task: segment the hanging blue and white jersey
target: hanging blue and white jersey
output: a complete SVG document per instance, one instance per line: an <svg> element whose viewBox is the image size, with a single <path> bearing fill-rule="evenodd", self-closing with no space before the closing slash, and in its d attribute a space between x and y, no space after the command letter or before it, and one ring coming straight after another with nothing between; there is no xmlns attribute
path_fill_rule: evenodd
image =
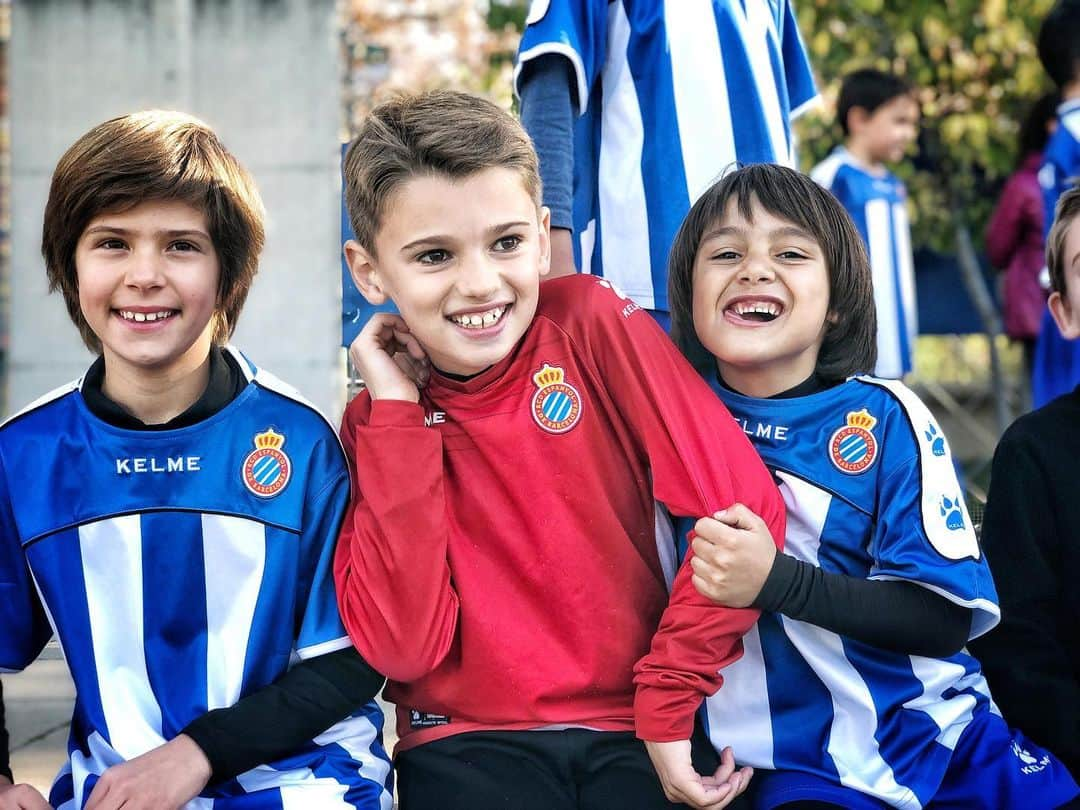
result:
<svg viewBox="0 0 1080 810"><path fill-rule="evenodd" d="M718 392L778 480L789 512L785 552L822 569L860 578L911 581L971 610L971 639L986 632L999 621L996 591L971 525L944 436L928 410L914 394L899 382L860 377L806 397L755 400L721 388ZM732 746L740 762L754 767L808 772L876 797L895 807L920 808L937 789L958 739L976 714L996 711L977 661L964 652L942 660L885 651L779 614L765 613L744 640L744 657L722 670L724 684L702 709L707 729L716 746Z"/></svg>
<svg viewBox="0 0 1080 810"><path fill-rule="evenodd" d="M856 162L844 148L840 147L814 169L811 175L816 182L831 191L852 217L867 247L872 271L877 320L877 362L874 373L881 378L898 379L912 370L912 356L918 329L914 274L905 184L891 173L873 174Z"/></svg>
<svg viewBox="0 0 1080 810"><path fill-rule="evenodd" d="M573 222L576 260L583 271L607 277L644 308L667 310L666 257L676 232L690 206L733 163L777 162L794 166L791 120L818 95L790 0L533 0L520 46L516 77L527 62L549 52L564 55L573 64L579 113L575 129Z"/></svg>
<svg viewBox="0 0 1080 810"><path fill-rule="evenodd" d="M55 631L78 690L69 740L69 759L51 790L50 803L57 808L82 808L104 769L160 746L206 711L229 706L278 678L294 662L348 647L350 642L338 616L332 572L333 548L350 493L344 453L330 424L289 388L233 351L249 382L231 404L198 424L173 430L133 431L106 424L88 411L77 381L44 397L0 427L0 669L16 672L32 662ZM263 765L207 790L187 808L391 808L390 764L381 742L382 713L373 701L284 760Z"/></svg>

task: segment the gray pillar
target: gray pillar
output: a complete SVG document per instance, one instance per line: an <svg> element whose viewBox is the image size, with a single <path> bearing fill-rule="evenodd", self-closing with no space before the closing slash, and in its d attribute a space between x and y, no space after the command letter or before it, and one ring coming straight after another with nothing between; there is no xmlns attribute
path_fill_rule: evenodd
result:
<svg viewBox="0 0 1080 810"><path fill-rule="evenodd" d="M52 388L80 375L92 359L68 320L60 295L49 296L39 248L41 221L51 172L62 152L88 128L115 115L151 107L184 110L207 121L256 178L268 212L267 243L260 270L237 329L235 343L255 361L293 385L335 420L345 400L342 354L338 348L340 298L338 140L340 125L340 77L335 0L20 0L13 5L10 75L12 150L12 232L9 408L13 411Z"/></svg>

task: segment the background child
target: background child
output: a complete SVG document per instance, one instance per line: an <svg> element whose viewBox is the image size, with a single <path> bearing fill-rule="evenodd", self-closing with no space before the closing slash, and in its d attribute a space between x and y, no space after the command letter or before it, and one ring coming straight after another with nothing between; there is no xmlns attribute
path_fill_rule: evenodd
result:
<svg viewBox="0 0 1080 810"><path fill-rule="evenodd" d="M63 155L54 172L45 214L42 246L51 285L61 290L69 313L88 347L101 355L83 378L46 395L0 427L0 670L19 670L32 662L55 631L78 691L66 764L50 791L50 804L95 810L176 808L201 795L216 808L274 806L390 808L390 766L380 744L381 712L371 700L383 680L352 652L337 613L330 566L333 543L350 492L345 460L331 427L289 388L224 344L234 328L257 267L264 234L261 203L251 178L205 125L180 113L148 112L116 118L90 130ZM26 786L0 791L0 806L47 807Z"/></svg>
<svg viewBox="0 0 1080 810"><path fill-rule="evenodd" d="M683 347L699 341L715 356L716 389L779 480L789 513L785 553L778 553L759 518L740 505L696 522L692 564L695 587L722 605L760 607L764 614L745 640L745 656L723 670L724 688L706 701L706 726L715 739L733 742L741 762L769 770L756 776L758 806L773 807L804 800L837 807L1055 807L1077 795L1077 787L1059 761L1007 726L995 711L977 661L961 649L967 639L984 633L999 619L993 584L972 529L942 432L924 405L902 383L852 375L872 367L874 311L869 267L856 230L836 200L802 174L762 164L727 175L695 205L675 240L670 271L675 331Z"/></svg>
<svg viewBox="0 0 1080 810"><path fill-rule="evenodd" d="M1046 93L1032 104L1021 126L1016 169L1005 184L985 232L987 254L993 265L1003 271L1001 290L1004 329L1008 336L1022 344L1026 376L1030 378L1036 341L1046 306L1046 294L1040 280L1045 263L1045 224L1043 195L1038 180L1038 172L1043 160L1043 150L1051 133L1056 127L1057 93Z"/></svg>
<svg viewBox="0 0 1080 810"><path fill-rule="evenodd" d="M873 371L879 377L897 379L911 371L918 326L906 189L902 181L888 170L885 164L899 162L917 134L919 109L910 84L898 77L869 68L851 73L843 80L837 104L837 117L844 134L844 143L812 171L813 179L832 192L850 214L867 248L872 271L877 327L877 361Z"/></svg>
<svg viewBox="0 0 1080 810"><path fill-rule="evenodd" d="M1041 25L1037 43L1039 56L1044 68L1060 90L1061 102L1058 108L1058 124L1046 147L1043 165L1038 176L1042 185L1047 230L1059 197L1080 181L1080 0L1058 0ZM1080 350L1075 342L1064 340L1049 312L1044 312L1035 358L1032 385L1033 406L1040 407L1055 398L1072 390L1080 380Z"/></svg>
<svg viewBox="0 0 1080 810"><path fill-rule="evenodd" d="M1080 596L1075 582L1080 581L1080 525L1074 505L1076 493L1075 465L1080 452L1080 388L1019 419L1004 434L996 450L981 540L996 577L1003 615L1001 624L971 647L982 661L996 700L1008 720L1057 753L1074 774L1080 774ZM1064 339L1074 341L1080 336L1080 188L1063 194L1047 246L1052 291L1049 307Z"/></svg>
<svg viewBox="0 0 1080 810"><path fill-rule="evenodd" d="M354 500L340 538L335 565L342 615L362 655L390 677L386 695L398 705L398 773L402 808L650 808L669 807L639 737L660 744L668 790L701 806L722 806L746 785L727 751L720 766L707 755L693 772L689 740L700 699L720 686L715 672L739 655L738 639L757 619L754 611L715 611L690 585L688 568L676 578L669 608L667 584L677 563L664 510L697 517L745 497L758 505L771 527L782 526L782 504L772 480L729 415L650 317L603 279L578 274L539 284L549 262L548 213L541 207L536 155L518 121L489 102L460 93L437 92L388 101L372 111L345 156L346 199L356 239L345 246L352 277L371 304L393 300L401 315L376 314L349 349L367 388L348 407L341 430L355 474ZM672 648L655 646L634 694L633 663L646 652L661 615Z"/></svg>

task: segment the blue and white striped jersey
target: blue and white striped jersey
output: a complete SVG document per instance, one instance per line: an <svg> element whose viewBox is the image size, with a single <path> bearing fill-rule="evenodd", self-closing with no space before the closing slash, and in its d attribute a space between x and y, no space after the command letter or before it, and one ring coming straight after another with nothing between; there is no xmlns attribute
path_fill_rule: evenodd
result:
<svg viewBox="0 0 1080 810"><path fill-rule="evenodd" d="M874 373L880 378L898 379L912 370L912 356L918 330L913 263L905 186L896 176L886 171L880 174L872 173L858 163L842 146L811 171L813 179L832 192L852 217L867 246L872 270L877 319L877 339L878 357Z"/></svg>
<svg viewBox="0 0 1080 810"><path fill-rule="evenodd" d="M103 770L163 744L205 711L228 706L279 677L295 661L341 649L351 644L338 616L332 572L333 548L350 492L345 457L331 425L287 386L231 350L249 382L226 408L197 424L172 430L134 432L104 423L88 411L77 381L40 399L0 427L0 668L9 672L28 666L55 631L78 689L66 762L49 799L56 808L81 808ZM204 792L189 808L391 808L390 764L381 744L382 714L373 702L282 761L265 764Z"/></svg>
<svg viewBox="0 0 1080 810"><path fill-rule="evenodd" d="M860 376L823 392L789 399L752 399L722 388L717 391L776 477L789 510L785 552L829 571L862 578L912 581L972 611L971 639L986 632L999 620L996 591L972 528L944 435L928 410L910 390L898 382ZM744 640L745 656L721 672L725 683L703 708L707 731L717 747L731 745L740 762L763 768L808 772L878 798L895 807L920 808L937 789L959 737L976 714L996 711L977 661L965 652L943 659L904 655L881 650L783 615L766 613Z"/></svg>
<svg viewBox="0 0 1080 810"><path fill-rule="evenodd" d="M575 125L573 220L576 258L582 271L605 276L644 308L667 310L666 265L670 244L689 207L732 163L775 162L794 165L790 120L818 95L790 1L781 0L534 0L520 46L516 77L527 62L549 52L563 55L573 64L580 115Z"/></svg>

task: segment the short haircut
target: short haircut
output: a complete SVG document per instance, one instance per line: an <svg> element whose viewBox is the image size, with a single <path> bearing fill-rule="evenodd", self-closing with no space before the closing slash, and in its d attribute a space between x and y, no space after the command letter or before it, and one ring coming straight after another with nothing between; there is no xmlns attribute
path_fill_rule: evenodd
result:
<svg viewBox="0 0 1080 810"><path fill-rule="evenodd" d="M1080 77L1080 0L1058 0L1045 17L1041 25L1037 40L1038 54L1044 68L1056 85L1060 88Z"/></svg>
<svg viewBox="0 0 1080 810"><path fill-rule="evenodd" d="M848 213L832 194L798 171L777 165L760 163L746 166L730 172L707 190L691 208L675 237L669 257L668 295L672 321L672 336L685 355L698 365L708 354L697 337L693 321L693 279L695 262L705 230L722 219L732 201L744 217L751 218L754 199L768 212L794 224L815 237L822 251L829 278L829 320L814 370L826 380L841 380L855 374L871 372L876 362L876 314L870 265L863 242Z"/></svg>
<svg viewBox="0 0 1080 810"><path fill-rule="evenodd" d="M356 137L349 146L344 159L345 197L351 224L358 244L375 256L375 237L382 225L389 201L398 188L414 176L435 175L457 180L495 166L510 169L519 173L524 187L539 208L541 201L541 184L536 153L526 132L513 116L490 101L462 92L439 90L419 94L398 96L376 106L364 121Z"/></svg>
<svg viewBox="0 0 1080 810"><path fill-rule="evenodd" d="M75 256L77 244L88 224L99 215L127 211L147 201L182 201L205 213L220 269L213 339L219 346L230 338L253 280L264 241L264 209L253 179L207 125L185 113L151 110L120 116L96 126L79 138L60 159L54 171L44 216L41 244L51 291L61 290L69 315L90 351L101 352L101 344L81 312Z"/></svg>
<svg viewBox="0 0 1080 810"><path fill-rule="evenodd" d="M1080 187L1075 187L1062 194L1056 206L1055 217L1047 238L1047 265L1049 272L1052 291L1066 295L1066 264L1070 257L1065 256L1066 240L1069 229L1080 214Z"/></svg>
<svg viewBox="0 0 1080 810"><path fill-rule="evenodd" d="M903 96L910 96L913 92L912 87L904 78L875 69L867 68L852 72L843 79L837 103L837 118L845 136L850 135L848 117L851 110L856 107L862 108L872 115L878 108L896 98Z"/></svg>

